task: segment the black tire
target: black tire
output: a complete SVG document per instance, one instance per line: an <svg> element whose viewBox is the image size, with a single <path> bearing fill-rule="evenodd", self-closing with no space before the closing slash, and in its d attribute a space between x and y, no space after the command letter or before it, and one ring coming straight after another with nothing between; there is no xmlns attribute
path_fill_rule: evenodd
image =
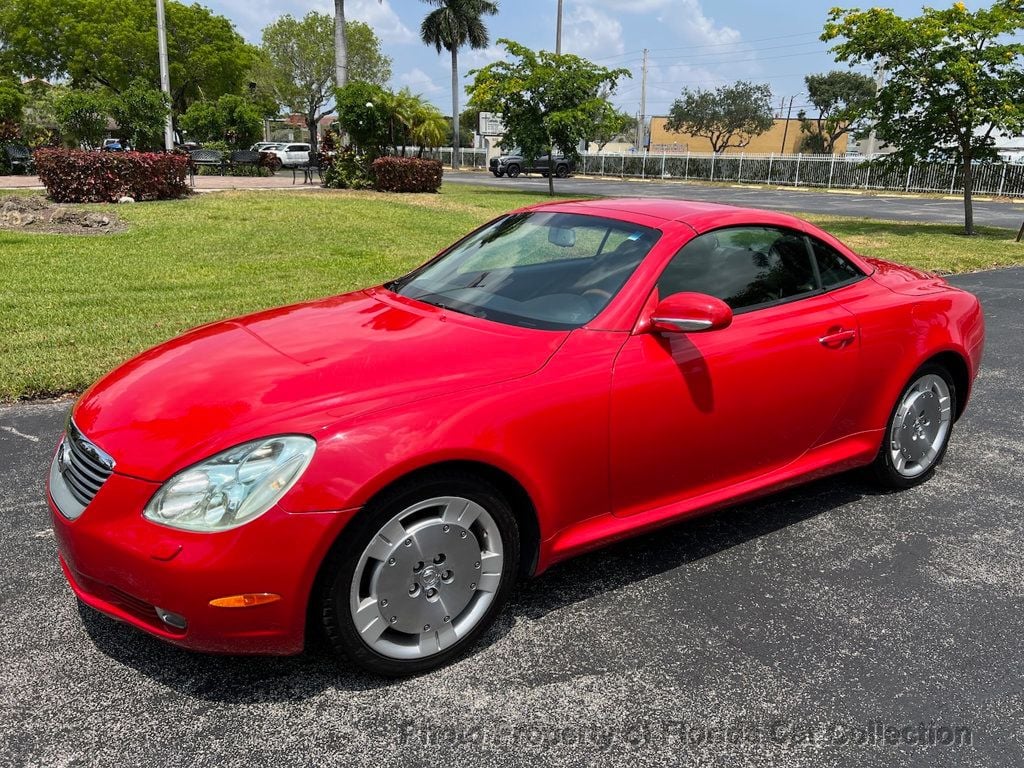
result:
<svg viewBox="0 0 1024 768"><path fill-rule="evenodd" d="M500 171L492 171L493 175L497 178L501 178L504 174L504 172L499 170Z"/></svg>
<svg viewBox="0 0 1024 768"><path fill-rule="evenodd" d="M520 174L521 170L520 165L512 164L507 167L506 174L511 178L517 178Z"/></svg>
<svg viewBox="0 0 1024 768"><path fill-rule="evenodd" d="M955 419L951 420L949 429L934 461L926 471L914 477L908 477L898 472L894 464L889 450L890 438L894 420L901 404L912 387L921 377L931 374L941 377L949 388L952 414L956 414L958 395L952 375L944 366L934 363L927 363L915 372L902 390L887 419L880 449L870 469L870 474L879 485L889 488L904 489L910 488L925 482L930 479L943 460L951 438Z"/></svg>
<svg viewBox="0 0 1024 768"><path fill-rule="evenodd" d="M398 483L371 501L343 532L324 564L319 581L319 610L327 639L338 654L368 672L388 677L399 677L418 674L443 666L462 654L491 626L507 600L519 572L520 540L518 525L508 502L494 486L470 474L455 472L437 472ZM493 601L476 625L453 645L447 649L423 658L408 660L391 658L375 651L360 637L353 621L349 605L350 588L363 551L386 523L403 510L420 501L438 496L459 496L470 499L484 507L496 523L501 534L503 552L502 575Z"/></svg>
<svg viewBox="0 0 1024 768"><path fill-rule="evenodd" d="M275 157L274 159L270 161L270 167L272 172L275 173L281 170L283 163L280 158Z"/></svg>
<svg viewBox="0 0 1024 768"><path fill-rule="evenodd" d="M569 176L569 169L567 164L558 164L556 167L556 178L565 178Z"/></svg>

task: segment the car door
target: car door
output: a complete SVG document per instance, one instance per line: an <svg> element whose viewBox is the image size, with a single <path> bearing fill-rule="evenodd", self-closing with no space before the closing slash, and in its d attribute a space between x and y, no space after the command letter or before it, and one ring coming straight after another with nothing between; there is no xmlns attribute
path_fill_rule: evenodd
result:
<svg viewBox="0 0 1024 768"><path fill-rule="evenodd" d="M308 145L300 144L292 144L287 147L287 155L286 162L290 165L300 165L308 162L309 152Z"/></svg>
<svg viewBox="0 0 1024 768"><path fill-rule="evenodd" d="M688 242L675 256L658 279L657 291L661 297L684 291L709 294L725 300L735 312L731 326L721 330L680 334L637 333L629 338L615 361L610 415L612 496L615 514L628 515L693 498L771 472L799 458L825 436L850 393L859 360L856 317L824 293L804 234L772 227L735 227L704 234Z"/></svg>

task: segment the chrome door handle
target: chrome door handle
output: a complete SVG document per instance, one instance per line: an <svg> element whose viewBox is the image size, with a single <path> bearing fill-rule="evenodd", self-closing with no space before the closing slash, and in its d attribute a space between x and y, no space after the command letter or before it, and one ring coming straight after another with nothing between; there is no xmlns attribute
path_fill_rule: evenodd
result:
<svg viewBox="0 0 1024 768"><path fill-rule="evenodd" d="M818 342L825 346L831 348L838 348L850 343L856 339L857 334L856 330L839 330L837 331L831 331L819 338Z"/></svg>

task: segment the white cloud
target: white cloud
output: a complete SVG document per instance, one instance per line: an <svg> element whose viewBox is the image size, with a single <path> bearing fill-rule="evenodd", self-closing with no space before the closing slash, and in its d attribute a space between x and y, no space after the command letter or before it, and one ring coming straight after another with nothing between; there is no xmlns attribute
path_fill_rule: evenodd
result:
<svg viewBox="0 0 1024 768"><path fill-rule="evenodd" d="M263 29L285 12L299 19L311 10L334 15L334 4L326 0L290 0L285 8L275 0L217 0L211 3L216 12L225 14L236 24L240 32L250 41L258 42ZM370 25L381 40L387 43L404 44L418 41L417 35L403 24L388 0L346 0L346 19L362 21Z"/></svg>
<svg viewBox="0 0 1024 768"><path fill-rule="evenodd" d="M396 82L400 85L409 87L415 93L426 95L432 95L440 93L443 89L435 83L431 77L419 68L413 68L412 70L402 73L395 78Z"/></svg>
<svg viewBox="0 0 1024 768"><path fill-rule="evenodd" d="M563 51L586 57L600 56L604 57L615 56L623 53L625 49L623 40L621 23L602 11L592 6L573 5L563 22Z"/></svg>
<svg viewBox="0 0 1024 768"><path fill-rule="evenodd" d="M675 0L669 13L660 17L658 20L670 24L683 35L684 39L694 45L711 46L720 46L724 49L733 44L740 43L741 33L736 29L718 24L703 11L701 0Z"/></svg>
<svg viewBox="0 0 1024 768"><path fill-rule="evenodd" d="M347 0L345 8L346 18L361 21L370 25L383 42L402 44L417 42L419 38L401 20L388 1L378 2L378 0ZM333 3L329 11L333 13Z"/></svg>
<svg viewBox="0 0 1024 768"><path fill-rule="evenodd" d="M475 69L505 58L506 52L504 48L492 44L482 49L462 49L459 54L460 70L468 71L470 69ZM450 71L450 55L445 50L441 56L443 66ZM463 69L463 63L467 66Z"/></svg>

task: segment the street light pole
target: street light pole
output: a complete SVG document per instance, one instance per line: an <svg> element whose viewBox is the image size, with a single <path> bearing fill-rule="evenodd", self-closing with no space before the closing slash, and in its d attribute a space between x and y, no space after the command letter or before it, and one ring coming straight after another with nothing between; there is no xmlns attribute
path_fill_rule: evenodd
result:
<svg viewBox="0 0 1024 768"><path fill-rule="evenodd" d="M555 54L561 55L562 30L563 4L563 0L558 0L557 9L556 47Z"/></svg>
<svg viewBox="0 0 1024 768"><path fill-rule="evenodd" d="M160 79L161 83L161 89L171 103L171 94L169 73L164 0L156 0ZM164 135L165 149L171 152L174 148L174 138L172 114L169 108L166 119Z"/></svg>

